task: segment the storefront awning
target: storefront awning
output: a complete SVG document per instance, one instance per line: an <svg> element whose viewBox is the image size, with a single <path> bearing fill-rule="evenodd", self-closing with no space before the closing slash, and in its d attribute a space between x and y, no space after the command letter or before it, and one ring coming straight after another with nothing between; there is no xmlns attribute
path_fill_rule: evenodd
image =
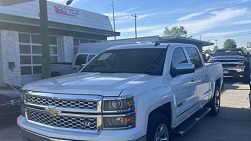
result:
<svg viewBox="0 0 251 141"><path fill-rule="evenodd" d="M67 24L54 22L49 21L48 24L49 29L56 30L60 30L63 32L67 32L67 31L75 34L79 34L83 33L87 34L102 35L108 37L116 36L120 36L120 33L101 29L97 29L93 28L80 26ZM12 15L0 13L0 22L5 23L9 23L13 24L29 26L38 27L40 26L40 22L39 20L25 17L23 17ZM2 29L1 26L0 28Z"/></svg>

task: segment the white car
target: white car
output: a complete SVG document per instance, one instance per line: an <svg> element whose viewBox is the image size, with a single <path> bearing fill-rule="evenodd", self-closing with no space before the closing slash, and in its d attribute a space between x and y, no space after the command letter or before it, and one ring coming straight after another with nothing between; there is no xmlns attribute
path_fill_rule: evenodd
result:
<svg viewBox="0 0 251 141"><path fill-rule="evenodd" d="M23 87L23 96L22 115L16 119L24 140L75 140L98 141L171 141L171 133L183 134L196 122L206 114L214 116L218 115L220 108L220 92L223 81L223 69L221 64L217 63L205 65L198 49L195 45L176 43L169 43L157 44L146 43L142 44L128 45L110 48L97 56L78 73L43 80L31 83Z"/></svg>

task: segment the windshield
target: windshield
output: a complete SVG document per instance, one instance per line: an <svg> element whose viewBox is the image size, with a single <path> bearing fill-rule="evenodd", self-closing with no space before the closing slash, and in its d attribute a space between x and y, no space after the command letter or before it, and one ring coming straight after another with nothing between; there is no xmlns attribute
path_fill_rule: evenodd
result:
<svg viewBox="0 0 251 141"><path fill-rule="evenodd" d="M217 51L216 51L214 56L226 56L237 55L242 56L243 54L244 53L240 50L219 50Z"/></svg>
<svg viewBox="0 0 251 141"><path fill-rule="evenodd" d="M109 50L102 53L93 59L82 71L83 72L92 72L111 73L136 73L154 75L162 75L163 71L166 54L166 49L164 48L147 48L149 49L143 48L145 49L127 49Z"/></svg>

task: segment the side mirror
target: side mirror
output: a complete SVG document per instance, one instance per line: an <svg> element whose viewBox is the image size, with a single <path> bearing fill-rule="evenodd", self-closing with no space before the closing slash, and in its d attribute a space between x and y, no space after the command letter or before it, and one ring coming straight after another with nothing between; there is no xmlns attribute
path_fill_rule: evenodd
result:
<svg viewBox="0 0 251 141"><path fill-rule="evenodd" d="M184 63L186 64L179 64L176 68L172 69L174 70L172 71L174 76L176 76L186 74L194 73L195 71L195 66L194 65L189 63Z"/></svg>

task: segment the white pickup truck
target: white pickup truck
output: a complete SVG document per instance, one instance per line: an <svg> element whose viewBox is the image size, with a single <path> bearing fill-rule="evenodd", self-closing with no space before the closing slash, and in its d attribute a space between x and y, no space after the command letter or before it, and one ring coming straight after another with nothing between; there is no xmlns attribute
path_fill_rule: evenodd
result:
<svg viewBox="0 0 251 141"><path fill-rule="evenodd" d="M23 94L22 115L18 117L17 122L20 128L24 140L49 140L53 141L60 140L108 141L170 141L173 134L184 134L194 123L207 114L215 116L219 113L220 107L220 93L223 81L223 70L222 65L218 63L205 65L202 59L202 56L196 46L190 44L170 43L157 44L145 43L144 44L126 45L110 48L98 55L78 73L43 80L29 84L23 87Z"/></svg>

